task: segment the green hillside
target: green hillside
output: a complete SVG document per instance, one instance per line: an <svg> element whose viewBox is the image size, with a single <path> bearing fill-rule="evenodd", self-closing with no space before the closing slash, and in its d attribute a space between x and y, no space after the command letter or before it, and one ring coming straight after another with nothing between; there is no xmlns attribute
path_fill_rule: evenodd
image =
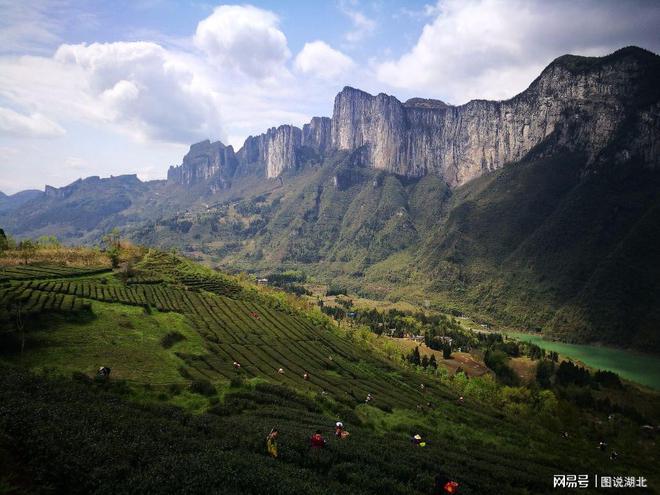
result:
<svg viewBox="0 0 660 495"><path fill-rule="evenodd" d="M567 154L548 159L522 162L476 180L457 190L441 234L429 239L420 258L421 264L433 272L435 289L452 300L497 321L543 331L573 342L596 341L654 351L660 350L657 331L660 294L657 239L660 234L657 192L660 188L660 176L654 171L633 163L623 167L604 168L598 173L579 178L583 157Z"/></svg>
<svg viewBox="0 0 660 495"><path fill-rule="evenodd" d="M542 159L530 158L485 175L453 191L435 176L412 180L350 165L355 155L340 152L320 166L287 178L270 190L221 202L195 215L175 216L150 226L125 232L136 241L174 246L195 257L229 270L247 270L264 276L294 268L321 282L339 284L366 296L406 300L417 303L430 299L437 307L458 310L495 323L538 331L573 342L598 342L658 352L659 295L657 194L660 184L658 172L632 160L624 165L604 164L598 173L584 173L586 158L573 152Z"/></svg>
<svg viewBox="0 0 660 495"><path fill-rule="evenodd" d="M174 248L191 258L234 274L243 271L265 277L296 269L309 282L348 289L363 296L428 304L439 310L468 314L478 319L572 342L604 344L660 353L660 320L659 185L657 138L660 56L631 45L604 57L562 56L549 65L530 87L507 103L519 105L526 120L561 112L545 122L548 130L533 138L536 145L530 149L522 127L522 141L515 136L486 138L477 128L468 141L484 139L482 168L468 172L475 179L453 188L452 166L466 167L475 157L459 156L465 143L454 142L459 132L427 157L454 156L428 168L414 149L406 159L385 152L379 163L370 163L370 148L386 136L368 138L360 148L339 150L334 144L318 152L306 144L280 164L284 172L278 177L266 177L264 155L238 167L235 174L214 168L220 158L207 145L197 146L178 170L189 179L141 182L135 175L80 179L64 187L0 196L0 227L16 240L54 234L67 245L98 245L115 227L135 243L167 250ZM407 107L440 120L417 129L414 116L392 128L394 142L429 143L444 112L463 111L431 100L412 99ZM520 146L528 152L510 164L488 156L490 146ZM513 114L501 115L496 102L488 125L503 125ZM183 301L160 302L168 309L189 312ZM400 160L404 176L384 172ZM372 116L364 116L365 126L373 123Z"/></svg>
<svg viewBox="0 0 660 495"><path fill-rule="evenodd" d="M602 434L623 453L616 466L622 473L653 478L658 448L639 438L639 418L623 414L616 425L594 423L592 413L555 397L552 392L497 385L491 377L469 379L410 367L397 357L387 358L358 325L341 329L307 301L251 284L247 278L227 276L168 253L131 249L114 272L104 266L79 268L61 265L12 265L2 269L0 340L0 463L10 468L0 473L0 493L211 493L428 493L434 477L441 469L460 481L463 493L488 493L494 485L504 493L550 493L552 474L580 472L603 473L613 468L605 453L594 455L595 445ZM267 458L263 439L274 425L281 430L280 459ZM329 439L327 448L317 456L309 452L307 438L319 427ZM346 442L332 438L332 425L340 418L352 434ZM410 445L410 435L420 432L430 443L424 450ZM113 368L109 382L92 379L100 365ZM658 401L651 395L646 406Z"/></svg>

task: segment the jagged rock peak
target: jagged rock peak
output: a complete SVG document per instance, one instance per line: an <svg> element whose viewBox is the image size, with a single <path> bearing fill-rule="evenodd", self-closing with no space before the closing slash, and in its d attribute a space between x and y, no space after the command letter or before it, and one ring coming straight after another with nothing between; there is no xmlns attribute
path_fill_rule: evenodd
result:
<svg viewBox="0 0 660 495"><path fill-rule="evenodd" d="M190 185L211 179L215 179L217 187L227 187L237 165L237 160L232 146L226 146L220 141L212 142L208 139L191 145L189 151L184 157L181 166L171 166L168 172L168 181L186 185Z"/></svg>
<svg viewBox="0 0 660 495"><path fill-rule="evenodd" d="M309 124L305 124L303 127L302 140L302 145L307 146L322 154L329 150L332 145L332 135L331 131L332 125L332 120L327 117L313 117Z"/></svg>
<svg viewBox="0 0 660 495"><path fill-rule="evenodd" d="M451 186L457 186L507 163L521 159L543 142L553 142L543 149L550 153L558 147L583 151L592 162L620 130L624 120L640 103L653 104L637 130L636 149L627 152L641 154L646 161L657 163L660 159L655 151L660 145L655 118L659 112L658 56L641 48L627 47L604 57L583 57L568 55L557 58L520 94L506 101L473 100L461 106L448 105L440 100L413 98L403 103L393 96L382 93L375 96L347 85L335 98L332 118L315 117L301 129L291 125L270 128L266 133L249 137L235 156L232 148L206 140L192 146L181 166L170 168L168 179L187 184L215 178L222 187L235 175L255 174L268 177L275 177L300 166L301 156L310 156L304 148L311 148L321 155L333 150L361 150L362 162L366 166L410 177L436 174Z"/></svg>
<svg viewBox="0 0 660 495"><path fill-rule="evenodd" d="M457 186L509 162L519 160L551 135L556 135L553 146L577 149L585 152L591 161L602 151L621 127L628 110L642 97L649 102L658 101L657 90L650 89L657 77L658 56L634 47L621 50L605 57L561 57L551 64L524 92L506 101L474 100L456 107L414 99L404 104L392 96L381 94L374 96L351 87L344 88L335 99L332 127L332 144L334 148L349 150L364 146L367 151L367 166L413 177L432 173L439 175L451 186ZM658 135L650 124L640 131L643 136ZM654 149L658 140L649 138L643 146ZM649 156L653 154L640 148L638 153ZM654 122L650 114L646 121ZM654 116L657 108L649 110Z"/></svg>

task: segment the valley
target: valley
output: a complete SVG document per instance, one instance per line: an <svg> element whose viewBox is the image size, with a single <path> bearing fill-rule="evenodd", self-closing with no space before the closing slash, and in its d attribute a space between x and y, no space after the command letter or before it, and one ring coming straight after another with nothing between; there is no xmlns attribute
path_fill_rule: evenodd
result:
<svg viewBox="0 0 660 495"><path fill-rule="evenodd" d="M0 458L14 465L16 472L30 473L28 484L14 476L0 478L12 490L40 491L46 486L67 488L70 493L120 489L128 479L147 491L216 490L261 493L260 480L268 476L276 489L311 494L310 479L322 478L328 494L348 489L353 493L426 493L438 468L460 480L463 493L480 493L483 486L496 484L508 493L549 493L549 479L556 470L605 471L610 465L607 456L590 455L602 435L623 454L616 468L655 481L653 468L658 454L656 445L639 434L640 425L659 416L660 396L627 384L620 388L595 381L589 389L557 381L551 389L500 383L500 370L466 374L452 364L484 366L466 353L458 353L445 364L441 353L437 355L438 369L409 362L408 352L375 333L369 321L399 321L404 325L441 331L485 354L509 347L468 330L451 316L392 308L361 309L361 315L328 318L312 297L300 298L263 285L244 275L237 277L214 271L175 255L121 243L117 268L109 266L110 255L80 248L78 258L92 262L83 267L55 262L76 252L75 248L37 247L31 255L41 263L5 264L1 270L3 315L0 352L1 381ZM346 444L330 440L327 451L315 462L306 451L305 435L318 427L327 434L336 419L344 421L352 435ZM262 453L261 440L275 424L282 432L282 454L276 465ZM100 470L93 481L74 485L78 470L93 469L100 444L114 468ZM409 436L420 432L430 443L422 452L409 444ZM534 352L534 366L551 362L530 348L522 347L514 352ZM99 365L111 367L110 380L94 378ZM62 423L49 421L39 411L68 419ZM602 419L618 410L616 426ZM338 465L353 474L337 477ZM576 397L588 393L591 406ZM57 463L58 456L67 456L68 463ZM379 482L374 485L372 474L379 472ZM63 469L74 461L76 470ZM66 436L66 447L56 440Z"/></svg>
<svg viewBox="0 0 660 495"><path fill-rule="evenodd" d="M660 302L658 237L657 102L658 55L629 46L604 57L558 57L524 92L505 102L473 102L457 107L420 100L402 103L392 97L346 88L337 95L332 118L315 118L302 129L284 125L248 139L238 151L217 141L193 144L180 165L171 167L167 181L141 182L136 176L92 177L10 201L0 211L0 225L18 239L55 234L63 243L95 245L113 228L135 243L177 250L192 258L233 273L244 271L263 277L296 269L320 283L332 282L367 297L420 304L427 300L438 310L468 313L478 318L574 343L594 342L657 353L660 347L657 331ZM472 137L448 155L445 126ZM400 157L407 157L410 168L403 167Z"/></svg>
<svg viewBox="0 0 660 495"><path fill-rule="evenodd" d="M600 57L565 55L552 60L522 92L506 100L472 100L459 106L428 98L399 99L346 86L335 96L332 114L298 126L286 123L246 138L238 148L210 138L192 144L179 163L167 165L167 180L142 180L135 174L83 177L65 186L0 195L0 495L49 494L163 493L421 495L439 492L438 480L456 480L462 494L553 494L557 475L613 476L639 484L635 493L659 493L660 446L660 55L629 45ZM102 94L105 103L143 90L122 80ZM175 112L159 100L157 120ZM185 76L193 91L202 80ZM339 421L350 436L335 433ZM603 493L591 484L583 493ZM164 53L147 43L141 49Z"/></svg>

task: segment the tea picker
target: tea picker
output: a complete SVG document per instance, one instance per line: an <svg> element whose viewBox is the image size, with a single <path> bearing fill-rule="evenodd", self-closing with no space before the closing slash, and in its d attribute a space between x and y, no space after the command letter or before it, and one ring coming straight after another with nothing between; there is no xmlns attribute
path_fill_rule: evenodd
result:
<svg viewBox="0 0 660 495"><path fill-rule="evenodd" d="M111 368L104 366L102 366L98 369L97 374L97 379L106 380L109 378L111 372Z"/></svg>
<svg viewBox="0 0 660 495"><path fill-rule="evenodd" d="M269 434L267 435L266 440L267 451L269 455L273 458L278 458L278 451L277 438L279 433L277 428L272 428Z"/></svg>

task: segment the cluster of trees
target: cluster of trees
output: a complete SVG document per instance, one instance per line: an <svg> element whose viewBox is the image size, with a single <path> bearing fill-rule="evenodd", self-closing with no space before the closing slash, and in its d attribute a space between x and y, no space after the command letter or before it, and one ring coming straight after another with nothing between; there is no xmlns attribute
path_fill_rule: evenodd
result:
<svg viewBox="0 0 660 495"><path fill-rule="evenodd" d="M282 273L273 273L267 276L268 282L271 285L282 289L288 292L299 296L304 295L311 295L311 292L302 285L307 279L305 272L290 270Z"/></svg>
<svg viewBox="0 0 660 495"><path fill-rule="evenodd" d="M326 296L348 295L347 294L347 288L344 286L336 284L331 284L327 290L326 292Z"/></svg>
<svg viewBox="0 0 660 495"><path fill-rule="evenodd" d="M325 314L331 317L336 320L341 320L346 318L346 312L343 308L336 306L326 306L321 306L321 311Z"/></svg>
<svg viewBox="0 0 660 495"><path fill-rule="evenodd" d="M243 216L264 215L269 213L273 210L273 206L267 203L266 204L267 195L261 195L254 198L244 199L236 203L234 207L235 207L236 212Z"/></svg>
<svg viewBox="0 0 660 495"><path fill-rule="evenodd" d="M517 357L526 356L534 360L542 359L546 357L552 361L558 362L558 354L552 351L547 352L539 346L535 344L527 342L522 342L511 340L505 340L501 333L477 333L479 347L486 349L497 350L501 351L510 357Z"/></svg>
<svg viewBox="0 0 660 495"><path fill-rule="evenodd" d="M553 384L562 387L572 386L598 388L600 387L609 388L621 388L622 384L619 376L614 372L598 370L592 375L589 370L570 361L562 361L558 366L554 360L541 360L537 366L536 375L536 379L540 386L546 388L550 388Z"/></svg>
<svg viewBox="0 0 660 495"><path fill-rule="evenodd" d="M632 406L621 407L611 403L608 398L597 398L592 391L602 388L622 388L622 384L618 375L612 372L599 370L592 374L585 368L568 361L563 361L559 364L549 358L539 361L536 371L536 381L541 388L548 389L553 388L559 396L581 407L589 408L606 413L619 412L637 420L644 420L639 412Z"/></svg>
<svg viewBox="0 0 660 495"><path fill-rule="evenodd" d="M460 330L460 325L453 319L441 314L428 315L422 312L414 312L391 309L386 312L381 312L375 309L363 311L356 315L356 321L367 326L376 334L386 333L395 337L402 337L408 335L425 335L425 342L429 347L440 350L442 340L435 337L450 336L454 341L469 342L469 337Z"/></svg>
<svg viewBox="0 0 660 495"><path fill-rule="evenodd" d="M431 355L430 359L426 354L422 357L420 354L419 347L415 347L415 349L405 358L408 362L414 365L423 367L425 369L429 368L434 370L438 368L437 361L435 355Z"/></svg>
<svg viewBox="0 0 660 495"><path fill-rule="evenodd" d="M498 379L503 383L507 385L513 386L517 385L519 381L517 376L513 370L507 364L509 357L504 351L495 347L488 348L484 355L484 362L488 368L494 371Z"/></svg>
<svg viewBox="0 0 660 495"><path fill-rule="evenodd" d="M515 373L508 365L508 359L526 356L534 360L541 360L537 366L536 379L540 386L544 388L549 388L555 372L555 364L558 360L558 355L555 351L548 353L537 345L532 343L507 340L499 333L478 333L479 344L486 349L484 359L486 366L493 370L500 381L508 385L516 385L519 380Z"/></svg>

